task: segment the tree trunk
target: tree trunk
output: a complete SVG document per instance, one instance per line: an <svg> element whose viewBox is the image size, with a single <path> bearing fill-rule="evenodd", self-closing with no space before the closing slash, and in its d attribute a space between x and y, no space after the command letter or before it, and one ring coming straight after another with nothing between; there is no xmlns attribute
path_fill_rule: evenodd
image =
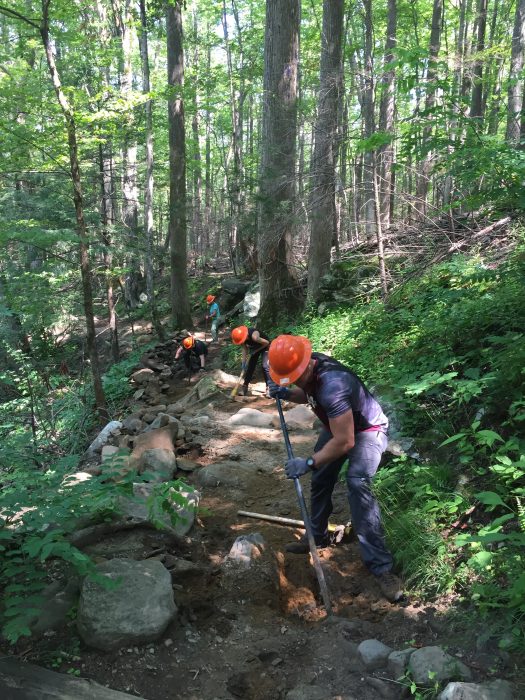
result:
<svg viewBox="0 0 525 700"><path fill-rule="evenodd" d="M171 88L168 103L170 183L169 226L171 273L171 297L172 321L175 328L193 328L193 323L190 311L187 276L187 250L186 193L186 167L184 109L182 93L183 89L184 73L183 38L181 0L176 1L167 5L167 42L168 84Z"/></svg>
<svg viewBox="0 0 525 700"><path fill-rule="evenodd" d="M390 215L390 203L392 188L392 178L394 149L393 145L394 133L395 98L395 69L389 66L395 60L393 51L396 45L397 19L397 0L388 0L387 32L385 46L384 71L382 81L382 93L379 118L379 130L383 133L388 134L391 141L379 150L379 177L380 207L381 223L383 228L388 228L391 222Z"/></svg>
<svg viewBox="0 0 525 700"><path fill-rule="evenodd" d="M292 237L294 225L296 182L295 178L297 122L297 81L300 11L300 0L267 0L264 57L262 150L260 184L259 257L259 276L261 297L260 320L262 326L273 324L284 312L290 314L301 306L295 275L291 267L292 247Z"/></svg>
<svg viewBox="0 0 525 700"><path fill-rule="evenodd" d="M320 65L320 82L315 130L313 164L311 175L312 186L311 201L311 228L308 264L308 300L315 303L319 299L320 280L329 268L333 233L336 223L335 196L335 173L337 154L337 131L342 85L342 38L344 7L344 0L323 0L323 15L322 42Z"/></svg>
<svg viewBox="0 0 525 700"><path fill-rule="evenodd" d="M165 337L164 330L158 314L154 290L154 234L153 201L154 186L153 171L154 161L152 101L149 97L150 89L150 79L146 9L145 0L139 0L141 28L139 39L142 73L142 85L143 93L149 96L145 103L146 170L145 174L144 211L144 229L146 245L145 263L146 281L146 291L151 307L153 325L157 334L162 341Z"/></svg>
<svg viewBox="0 0 525 700"><path fill-rule="evenodd" d="M487 14L487 0L478 0L477 17L478 29L477 33L476 58L474 66L470 113L470 117L481 120L483 116L483 59L481 55L485 47L485 37Z"/></svg>
<svg viewBox="0 0 525 700"><path fill-rule="evenodd" d="M511 59L509 76L506 139L510 145L515 146L519 144L520 138L520 121L523 105L523 83L520 75L524 64L525 36L525 0L517 0L512 41Z"/></svg>
<svg viewBox="0 0 525 700"><path fill-rule="evenodd" d="M202 177L201 156L199 134L199 108L197 94L197 90L194 91L193 106L192 131L193 143L193 190L192 225L196 246L200 256L202 257L204 251L203 238L202 212ZM195 75L195 82L198 83L199 57L199 37L196 5L194 4L193 9L194 51L193 59Z"/></svg>
<svg viewBox="0 0 525 700"><path fill-rule="evenodd" d="M73 185L73 195L77 227L77 234L79 238L79 254L86 325L86 343L91 365L95 400L98 413L102 422L108 421L108 415L99 366L99 360L96 345L91 271L89 258L87 229L85 220L83 199L74 113L64 92L51 46L49 31L49 6L50 0L42 0L42 22L40 30L49 70L57 98L65 119L68 139L71 177Z"/></svg>
<svg viewBox="0 0 525 700"><path fill-rule="evenodd" d="M364 139L370 139L375 132L373 54L373 33L372 0L362 0L365 13L364 20L365 37L364 48L364 70L362 92L362 104L364 131ZM374 173L375 153L368 144L364 154L364 173L365 215L366 219L365 224L366 237L369 242L374 238L376 233L375 218L375 200Z"/></svg>
<svg viewBox="0 0 525 700"><path fill-rule="evenodd" d="M426 79L426 87L425 110L428 119L432 119L429 113L435 105L437 70L437 60L440 48L443 5L443 0L434 0L433 5L428 64ZM422 141L423 155L417 178L415 210L421 215L425 216L427 207L427 197L429 186L429 179L432 157L428 143L432 134L432 125L424 127Z"/></svg>

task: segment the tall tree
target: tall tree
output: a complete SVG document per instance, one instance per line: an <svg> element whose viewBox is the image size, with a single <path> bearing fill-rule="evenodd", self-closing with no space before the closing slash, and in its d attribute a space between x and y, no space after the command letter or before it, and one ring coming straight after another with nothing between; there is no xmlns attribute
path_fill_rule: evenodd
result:
<svg viewBox="0 0 525 700"><path fill-rule="evenodd" d="M261 304L259 317L263 325L271 323L285 311L290 312L300 305L296 277L291 266L292 258L292 235L294 226L296 182L295 177L297 126L297 77L299 50L300 0L267 0L264 56L262 144L260 186L260 213L258 239L259 249L259 273Z"/></svg>
<svg viewBox="0 0 525 700"><path fill-rule="evenodd" d="M64 90L56 62L50 32L50 17L49 13L51 0L41 0L42 14L40 24L11 9L0 6L0 13L21 20L39 32L44 49L48 68L53 87L64 118L66 128L72 185L79 246L79 255L86 326L86 343L91 365L95 401L99 417L103 422L109 418L102 384L96 340L93 305L92 277L89 253L89 242L84 210L84 204L78 150L76 115Z"/></svg>
<svg viewBox="0 0 525 700"><path fill-rule="evenodd" d="M172 322L175 328L193 328L189 302L187 272L187 232L186 209L186 164L184 110L183 94L184 74L183 34L182 19L182 2L177 0L168 3L166 10L168 84L171 90L168 102L169 142L170 184L169 220L171 299Z"/></svg>
<svg viewBox="0 0 525 700"><path fill-rule="evenodd" d="M376 232L376 208L375 204L376 188L376 174L375 170L376 164L375 154L370 142L375 132L375 101L373 53L373 31L372 0L363 0L364 18L364 67L362 85L362 97L361 101L363 117L363 134L368 143L365 150L363 175L364 179L365 213L366 218L365 227L367 240L372 240Z"/></svg>
<svg viewBox="0 0 525 700"><path fill-rule="evenodd" d="M483 68L484 60L482 55L485 47L485 39L487 16L487 0L478 0L477 11L477 31L476 54L473 73L473 79L471 99L470 116L480 120L483 116Z"/></svg>
<svg viewBox="0 0 525 700"><path fill-rule="evenodd" d="M311 226L308 266L308 299L313 302L318 301L321 276L329 269L331 248L336 228L335 187L335 173L337 154L337 131L342 89L342 45L344 0L323 0L323 19L320 70L320 82L314 139L314 152L312 161Z"/></svg>
<svg viewBox="0 0 525 700"><path fill-rule="evenodd" d="M388 9L385 48L384 64L382 80L382 91L379 118L379 130L384 134L388 135L389 142L380 148L378 153L379 163L380 217L382 225L387 228L391 224L393 193L394 126L395 108L395 69L393 65L397 31L397 0L388 0Z"/></svg>
<svg viewBox="0 0 525 700"><path fill-rule="evenodd" d="M434 108L437 88L437 61L440 50L443 6L443 0L433 0L433 6L426 78L425 85L426 94L425 99L425 111L426 119L431 120L431 112ZM430 149L430 141L432 134L432 125L428 124L423 128L422 142L421 146L423 154L417 178L416 191L416 210L421 214L426 214L429 185L429 179L432 156Z"/></svg>
<svg viewBox="0 0 525 700"><path fill-rule="evenodd" d="M523 106L523 80L521 74L524 63L525 41L525 0L516 0L516 7L512 40L511 58L508 91L508 104L506 134L506 139L508 143L515 146L520 142L520 119Z"/></svg>

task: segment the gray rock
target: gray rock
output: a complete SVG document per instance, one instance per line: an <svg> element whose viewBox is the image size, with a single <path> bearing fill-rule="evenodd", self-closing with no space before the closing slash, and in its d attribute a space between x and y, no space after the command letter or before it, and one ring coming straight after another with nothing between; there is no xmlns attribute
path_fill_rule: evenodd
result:
<svg viewBox="0 0 525 700"><path fill-rule="evenodd" d="M91 443L86 452L88 456L92 455L97 452L99 452L102 448L108 441L111 435L122 427L122 423L119 421L111 421L103 428L92 443Z"/></svg>
<svg viewBox="0 0 525 700"><path fill-rule="evenodd" d="M76 577L72 577L63 587L59 582L55 582L49 585L42 593L44 600L40 612L29 624L33 634L39 635L48 630L56 629L63 625L66 621L68 613L78 600L79 590L79 581Z"/></svg>
<svg viewBox="0 0 525 700"><path fill-rule="evenodd" d="M370 639L360 643L357 650L360 658L363 663L368 670L372 670L380 668L386 665L387 659L393 650L378 640Z"/></svg>
<svg viewBox="0 0 525 700"><path fill-rule="evenodd" d="M177 418L166 413L160 412L156 417L144 431L145 432L158 429L163 427L169 424L178 424L178 431L177 436L181 432L183 428ZM174 436L176 437L174 431Z"/></svg>
<svg viewBox="0 0 525 700"><path fill-rule="evenodd" d="M445 652L439 646L433 646L429 647L423 647L414 651L410 657L408 668L414 681L419 685L431 685L436 681L440 683L456 679L467 680L471 680L471 672L460 660L453 657Z"/></svg>
<svg viewBox="0 0 525 700"><path fill-rule="evenodd" d="M231 278L226 278L222 280L221 284L223 292L233 297L242 298L250 286L251 282L243 281L233 277Z"/></svg>
<svg viewBox="0 0 525 700"><path fill-rule="evenodd" d="M150 369L140 369L132 374L130 378L135 383L140 385L145 384L151 381L155 378L155 373Z"/></svg>
<svg viewBox="0 0 525 700"><path fill-rule="evenodd" d="M260 557L265 548L265 542L263 537L258 533L253 533L237 537L230 550L225 562L228 565L235 565L245 569L250 568L252 561Z"/></svg>
<svg viewBox="0 0 525 700"><path fill-rule="evenodd" d="M0 662L0 697L6 700L143 700L136 696L107 688L90 680L73 677L64 673L59 673L31 664L19 661L13 658L2 658Z"/></svg>
<svg viewBox="0 0 525 700"><path fill-rule="evenodd" d="M243 315L249 318L254 318L258 315L260 307L260 291L254 291L252 292L247 292L245 295L243 305Z"/></svg>
<svg viewBox="0 0 525 700"><path fill-rule="evenodd" d="M122 423L122 428L131 434L135 434L139 433L143 429L144 425L141 419L136 416L128 416Z"/></svg>
<svg viewBox="0 0 525 700"><path fill-rule="evenodd" d="M152 510L151 497L157 484L151 483L133 483L133 498L119 498L118 505L120 513L137 524L154 522L156 526L171 532L181 537L185 536L192 529L195 519L195 515L200 499L200 493L196 490L189 489L177 491L186 500L185 505L172 501L173 518L164 510L157 511Z"/></svg>
<svg viewBox="0 0 525 700"><path fill-rule="evenodd" d="M297 686L286 694L286 700L328 700L334 696L329 690L313 685L307 685L303 684Z"/></svg>
<svg viewBox="0 0 525 700"><path fill-rule="evenodd" d="M140 456L139 469L139 473L151 473L150 481L160 482L172 480L176 467L176 458L174 452L166 449L158 448L146 449Z"/></svg>
<svg viewBox="0 0 525 700"><path fill-rule="evenodd" d="M264 413L256 409L246 407L241 409L228 420L228 423L232 425L244 425L252 427L265 427L269 428L273 426L273 415L268 413Z"/></svg>
<svg viewBox="0 0 525 700"><path fill-rule="evenodd" d="M405 650L393 651L388 657L387 666L389 674L392 679L399 679L405 672L409 662L410 657L414 651L413 647Z"/></svg>
<svg viewBox="0 0 525 700"><path fill-rule="evenodd" d="M201 468L197 475L199 483L205 487L216 487L223 485L235 488L242 489L246 486L246 474L242 474L247 470L239 463L235 462L226 461L224 462L218 462Z"/></svg>
<svg viewBox="0 0 525 700"><path fill-rule="evenodd" d="M438 700L513 700L513 693L511 684L503 680L495 680L489 683L479 684L456 682L449 683L438 697Z"/></svg>
<svg viewBox="0 0 525 700"><path fill-rule="evenodd" d="M113 650L125 645L140 644L158 639L163 633L175 615L177 609L174 601L170 574L160 562L155 560L137 561L126 559L115 559L98 565L97 572L113 584L109 589L88 578L84 580L82 587L77 620L79 634L87 645L106 651Z"/></svg>

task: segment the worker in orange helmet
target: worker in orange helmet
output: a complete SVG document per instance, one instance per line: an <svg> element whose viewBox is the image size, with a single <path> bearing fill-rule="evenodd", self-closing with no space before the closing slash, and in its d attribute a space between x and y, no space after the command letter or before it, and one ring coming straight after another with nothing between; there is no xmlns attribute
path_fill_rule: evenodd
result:
<svg viewBox="0 0 525 700"><path fill-rule="evenodd" d="M206 343L200 340L196 339L193 336L189 335L183 339L181 345L177 350L175 356L176 362L182 356L185 365L191 372L192 363L192 359L197 358L199 363L199 371L205 371L206 357L208 353L208 348Z"/></svg>
<svg viewBox="0 0 525 700"><path fill-rule="evenodd" d="M262 357L262 366L268 393L268 386L270 381L268 363L268 350L270 346L270 340L266 335L254 328L243 325L233 329L231 333L232 342L236 345L240 345L242 350L242 364L241 364L244 380L243 386L239 391L239 395L247 395L250 383L253 377L259 358Z"/></svg>
<svg viewBox="0 0 525 700"><path fill-rule="evenodd" d="M210 294L206 296L206 301L209 306L208 311L206 316L206 320L211 319L211 329L212 341L218 342L218 324L220 316L220 310L219 305L215 302L216 297Z"/></svg>
<svg viewBox="0 0 525 700"><path fill-rule="evenodd" d="M311 522L315 541L318 547L328 546L328 519L332 512L332 494L344 462L348 459L349 465L345 478L353 528L357 536L363 562L375 577L383 594L393 603L403 596L401 581L392 573L393 559L386 545L379 506L371 488L371 483L387 445L388 420L381 407L356 374L340 362L322 353L312 352L311 342L303 336L280 335L272 342L269 352L270 377L273 381L269 388L272 397L297 403L308 403L324 425L312 455L306 458L298 457L287 460L285 470L288 478L298 478L311 471ZM308 539L304 537L285 548L292 553L309 553Z"/></svg>

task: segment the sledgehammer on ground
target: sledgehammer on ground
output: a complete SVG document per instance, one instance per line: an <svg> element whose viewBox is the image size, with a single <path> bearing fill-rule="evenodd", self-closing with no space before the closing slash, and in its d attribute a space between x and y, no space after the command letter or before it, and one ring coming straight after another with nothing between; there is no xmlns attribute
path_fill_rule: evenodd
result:
<svg viewBox="0 0 525 700"><path fill-rule="evenodd" d="M304 521L297 519L283 517L240 510L236 512L240 516L263 520L282 525L301 528L305 529ZM351 530L351 524L350 522L345 525L338 525L328 524L328 530L336 544L341 542L344 537L349 535Z"/></svg>

